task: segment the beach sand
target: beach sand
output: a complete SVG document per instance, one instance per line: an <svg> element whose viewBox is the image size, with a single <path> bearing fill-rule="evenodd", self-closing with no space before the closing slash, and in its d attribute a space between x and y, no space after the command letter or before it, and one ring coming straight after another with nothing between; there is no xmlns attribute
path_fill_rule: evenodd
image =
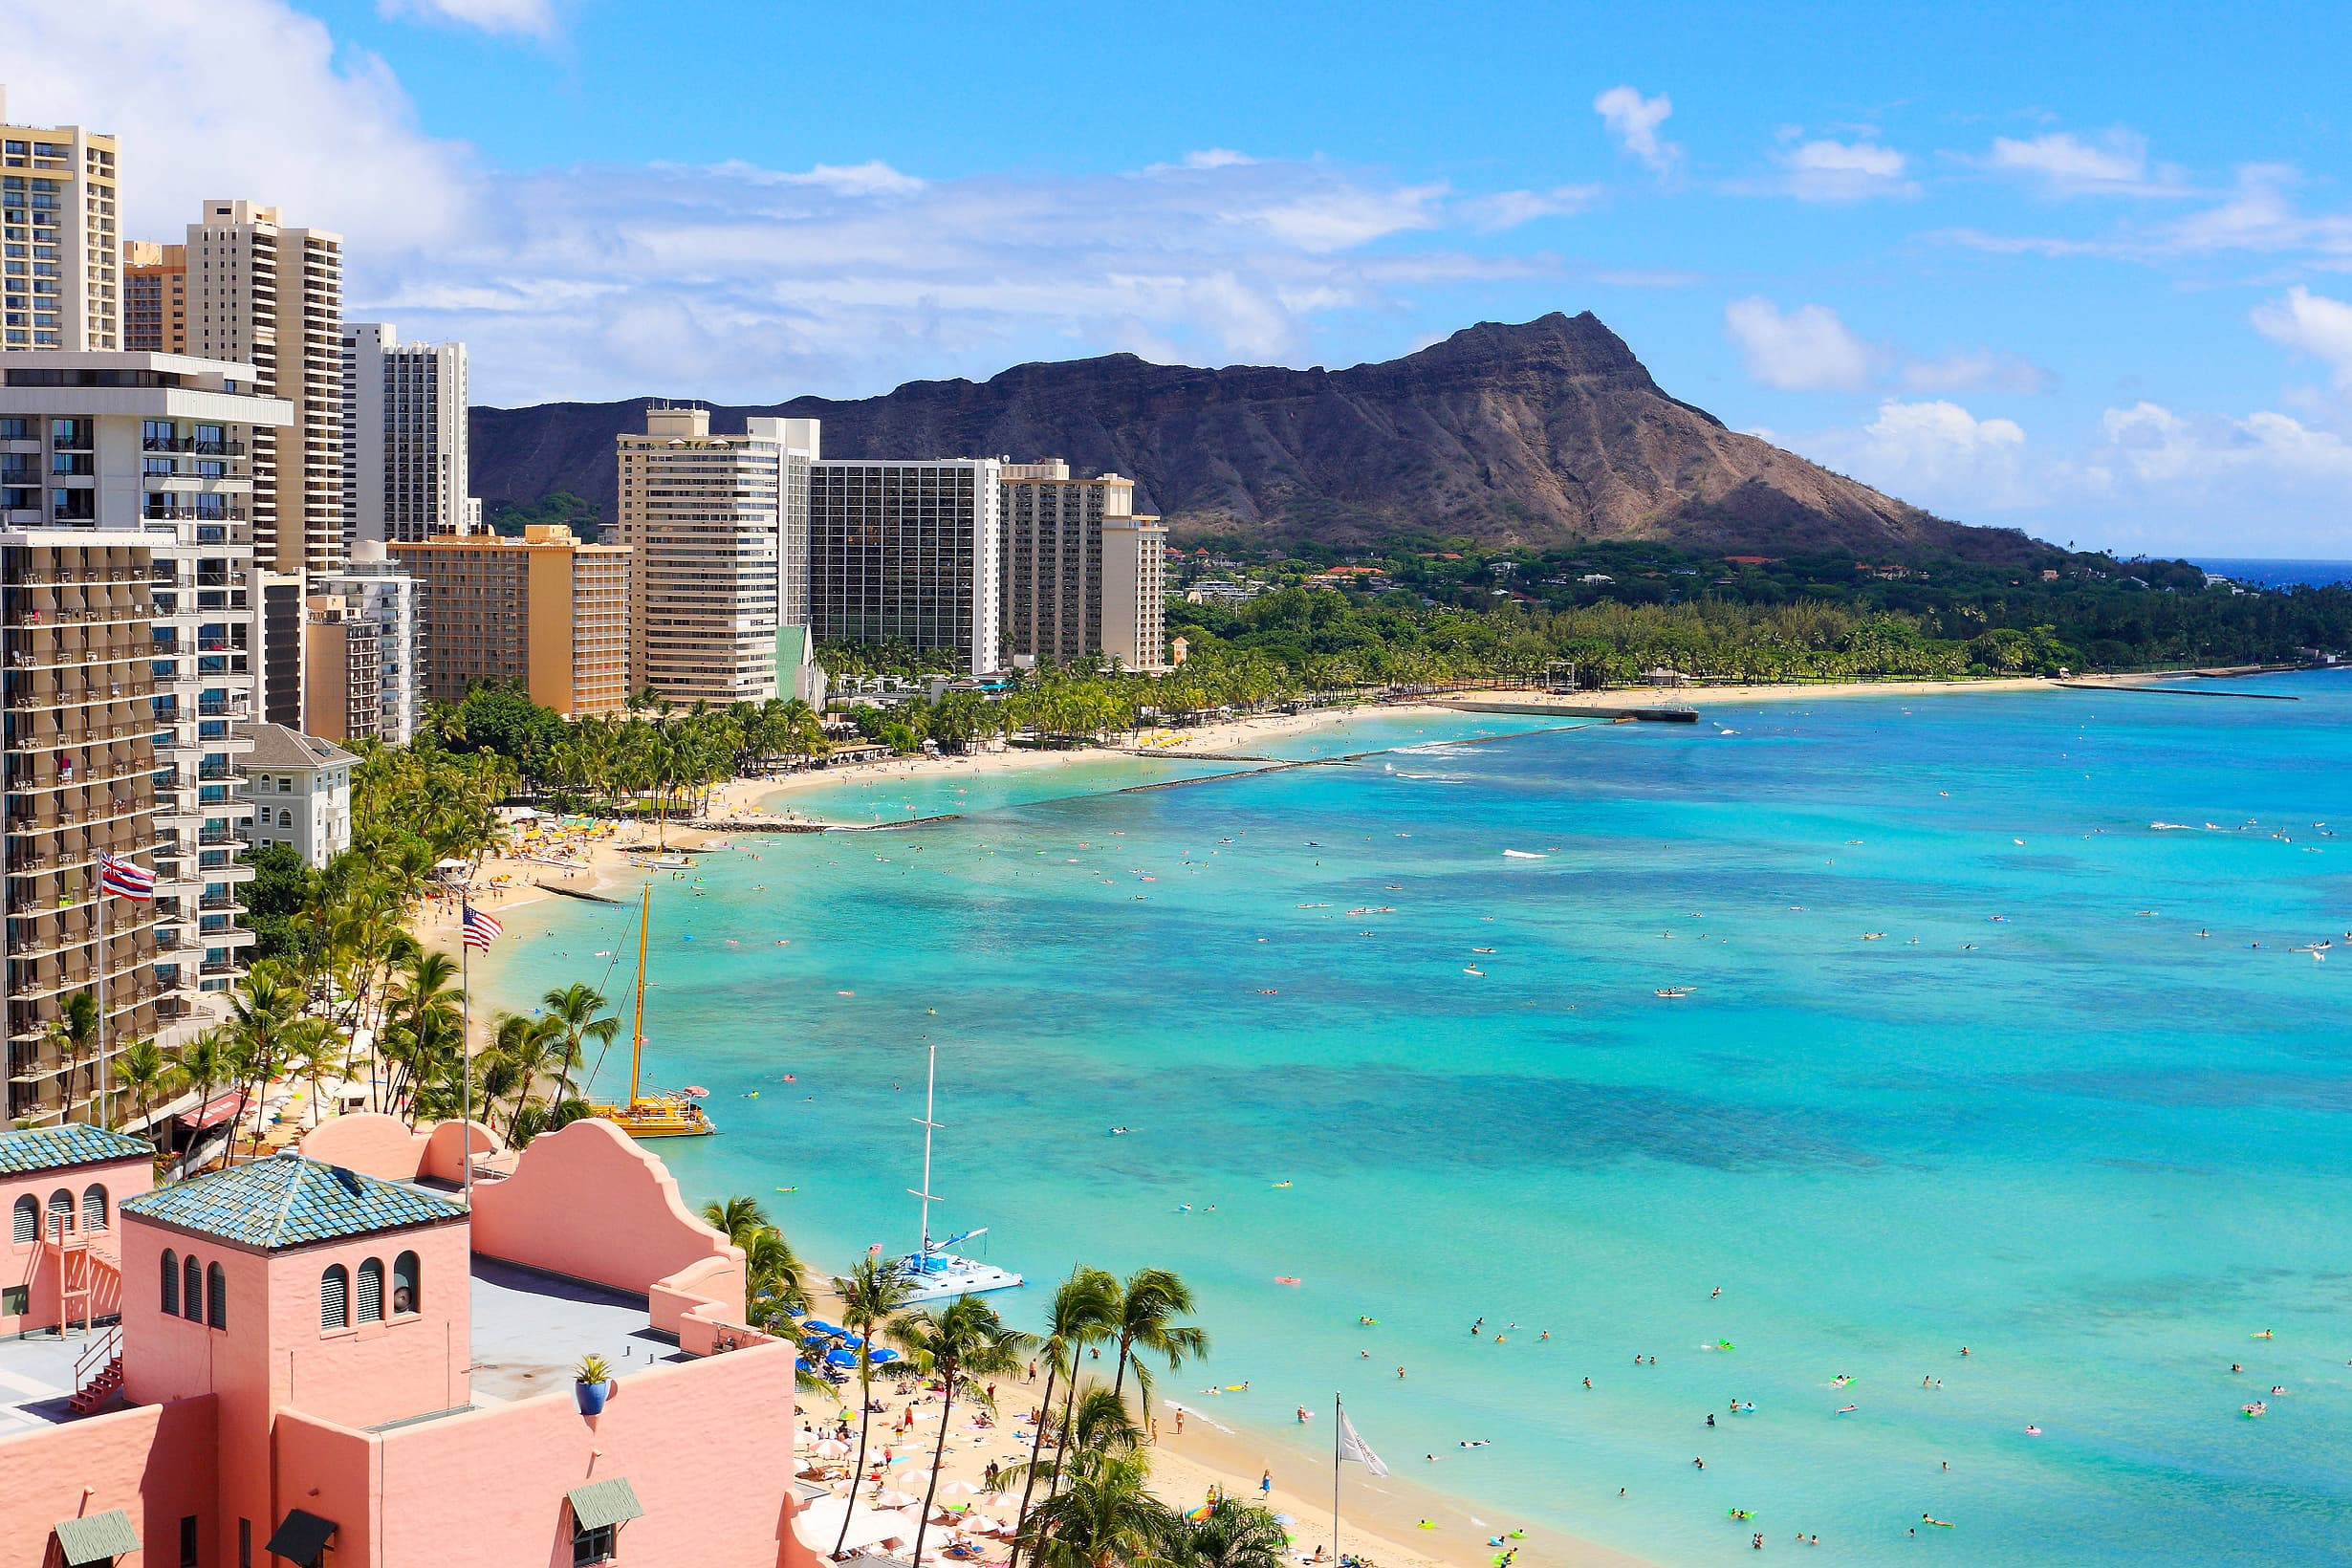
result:
<svg viewBox="0 0 2352 1568"><path fill-rule="evenodd" d="M1260 1501L1260 1476L1274 1476L1266 1506L1296 1520L1288 1527L1297 1552L1310 1557L1319 1546L1332 1558L1332 1462L1324 1457L1309 1463L1233 1427L1224 1411L1203 1409L1206 1398L1163 1395L1151 1408L1158 1438L1150 1447L1154 1491L1179 1512L1200 1505L1214 1489L1244 1501ZM1486 1543L1514 1527L1499 1516L1478 1525L1465 1505L1415 1483L1404 1455L1387 1455L1393 1474L1383 1480L1351 1464L1341 1476L1341 1548L1386 1568L1488 1568L1501 1550ZM979 1485L988 1462L1013 1463L1023 1452L1017 1436L1031 1429L1019 1417L1034 1410L1045 1390L1042 1373L1034 1384L1022 1378L996 1381L996 1426L975 1432L959 1400L939 1477L942 1487L958 1480ZM868 1473L889 1448L890 1471L924 1475L939 1428L921 1418L904 1444L887 1442L888 1431L910 1404L926 1418L939 1403L913 1382L877 1375L873 1392L884 1410L874 1415L868 1444ZM1547 1531L1512 1543L1528 1568L1643 1568L1641 1559ZM837 1404L817 1395L802 1395L803 1425L849 1421L855 1448L855 1382ZM969 1503L980 1513L1005 1520L1018 1505L1017 1482L1004 1496L941 1497ZM833 1321L838 1299L826 1286L812 1290L814 1316ZM988 1560L1003 1562L1004 1547L987 1543ZM1181 1436L1177 1433L1176 1405L1187 1414ZM914 1483L884 1482L919 1494ZM860 1495L870 1502L877 1489L868 1484Z"/></svg>

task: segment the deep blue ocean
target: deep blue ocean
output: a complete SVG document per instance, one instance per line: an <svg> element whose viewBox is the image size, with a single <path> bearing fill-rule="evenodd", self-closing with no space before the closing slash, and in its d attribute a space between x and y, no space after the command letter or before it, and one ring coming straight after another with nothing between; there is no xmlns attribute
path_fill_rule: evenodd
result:
<svg viewBox="0 0 2352 1568"><path fill-rule="evenodd" d="M2323 586L2352 582L2352 562L2318 560L2241 558L2196 558L2191 561L2205 571L2229 577L2247 585L2269 587Z"/></svg>
<svg viewBox="0 0 2352 1568"><path fill-rule="evenodd" d="M966 813L904 831L752 839L655 891L648 1077L708 1085L720 1137L661 1147L691 1197L751 1192L821 1265L914 1241L925 1039L941 1044L937 1228L987 1225L986 1256L1046 1280L1077 1262L1173 1265L1198 1285L1215 1356L1161 1383L1284 1455L1330 1446L1290 1416L1343 1388L1361 1429L1402 1470L1460 1499L1444 1531L1483 1539L1472 1518L1527 1525L1535 1563L1568 1533L1675 1565L1751 1561L1748 1535L1818 1534L1824 1563L2338 1564L2352 1539L2352 672L2233 682L2298 702L2096 691L1806 700L1711 709L1698 726L1594 726L1488 739L1542 720L1366 718L1286 743L1289 755L1389 750L1355 762L1125 794L1213 767L1117 761L973 779L846 782L792 803L846 820ZM605 980L623 1006L635 911L554 900L514 917L495 999L524 1002L558 979ZM1034 1317L1037 1288L999 1301Z"/></svg>

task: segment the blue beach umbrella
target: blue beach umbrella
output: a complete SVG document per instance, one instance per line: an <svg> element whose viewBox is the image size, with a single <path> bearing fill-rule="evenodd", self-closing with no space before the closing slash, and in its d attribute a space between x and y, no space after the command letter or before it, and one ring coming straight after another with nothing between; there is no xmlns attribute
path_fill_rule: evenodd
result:
<svg viewBox="0 0 2352 1568"><path fill-rule="evenodd" d="M846 1369L854 1369L858 1363L857 1358L853 1353L843 1350L835 1350L826 1354L824 1358L827 1364Z"/></svg>
<svg viewBox="0 0 2352 1568"><path fill-rule="evenodd" d="M885 1365L902 1360L900 1353L886 1348L878 1348L869 1352L869 1361L876 1365Z"/></svg>

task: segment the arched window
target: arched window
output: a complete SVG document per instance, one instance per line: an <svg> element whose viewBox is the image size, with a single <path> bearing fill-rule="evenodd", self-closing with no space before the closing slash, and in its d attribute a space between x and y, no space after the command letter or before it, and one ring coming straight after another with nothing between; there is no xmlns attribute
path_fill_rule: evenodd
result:
<svg viewBox="0 0 2352 1568"><path fill-rule="evenodd" d="M83 1227L86 1231L104 1231L109 1226L109 1195L103 1185L92 1184L83 1192Z"/></svg>
<svg viewBox="0 0 2352 1568"><path fill-rule="evenodd" d="M278 812L279 825L281 829L291 829L293 823L291 811L282 809Z"/></svg>
<svg viewBox="0 0 2352 1568"><path fill-rule="evenodd" d="M11 1234L13 1243L21 1245L38 1241L40 1232L39 1205L34 1196L28 1193L19 1197L13 1207Z"/></svg>
<svg viewBox="0 0 2352 1568"><path fill-rule="evenodd" d="M370 1258L362 1262L359 1269L357 1282L358 1306L357 1320L361 1323L380 1322L383 1316L383 1272L381 1260Z"/></svg>
<svg viewBox="0 0 2352 1568"><path fill-rule="evenodd" d="M208 1266L207 1273L207 1323L210 1328L223 1330L227 1328L225 1275L222 1266L216 1262Z"/></svg>
<svg viewBox="0 0 2352 1568"><path fill-rule="evenodd" d="M395 1317L416 1315L421 1309L420 1275L420 1259L415 1252L403 1252L396 1259L393 1266L391 1313Z"/></svg>
<svg viewBox="0 0 2352 1568"><path fill-rule="evenodd" d="M349 1274L341 1265L332 1265L321 1274L320 1319L322 1329L339 1329L349 1325Z"/></svg>
<svg viewBox="0 0 2352 1568"><path fill-rule="evenodd" d="M181 1297L179 1261L174 1250L167 1249L162 1253L160 1309L167 1316L179 1315Z"/></svg>
<svg viewBox="0 0 2352 1568"><path fill-rule="evenodd" d="M183 1271L184 1289L181 1305L182 1315L188 1321L200 1323L203 1319L203 1274L199 1262L192 1254L185 1259Z"/></svg>
<svg viewBox="0 0 2352 1568"><path fill-rule="evenodd" d="M72 1230L76 1201L70 1190L62 1187L52 1192L48 1201L49 1220L45 1232L48 1237L57 1237L61 1232Z"/></svg>

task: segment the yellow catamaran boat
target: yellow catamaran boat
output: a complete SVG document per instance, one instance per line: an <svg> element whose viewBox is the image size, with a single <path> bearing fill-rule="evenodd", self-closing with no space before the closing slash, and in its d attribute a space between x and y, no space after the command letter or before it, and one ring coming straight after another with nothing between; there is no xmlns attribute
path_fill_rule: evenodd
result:
<svg viewBox="0 0 2352 1568"><path fill-rule="evenodd" d="M590 1104L590 1114L612 1122L632 1138L643 1139L710 1135L716 1131L712 1120L689 1095L641 1092L641 1076L646 950L649 929L650 882L644 887L641 904L641 928L637 967L629 1100L624 1104Z"/></svg>

